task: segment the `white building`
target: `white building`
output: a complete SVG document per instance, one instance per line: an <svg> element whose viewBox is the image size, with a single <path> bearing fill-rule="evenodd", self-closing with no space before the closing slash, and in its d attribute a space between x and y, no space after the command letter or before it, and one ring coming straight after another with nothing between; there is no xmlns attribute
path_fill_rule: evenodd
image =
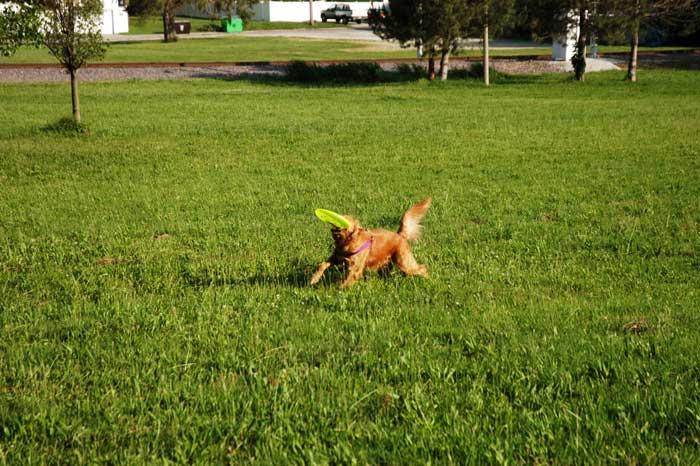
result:
<svg viewBox="0 0 700 466"><path fill-rule="evenodd" d="M128 14L126 10L126 0L103 0L104 6L101 27L102 34L114 34L127 33L129 30Z"/></svg>
<svg viewBox="0 0 700 466"><path fill-rule="evenodd" d="M308 1L286 1L264 0L252 6L253 17L250 19L258 21L308 22L310 14L310 6ZM201 18L215 18L223 15L210 6L203 10L191 3L181 7L176 10L177 15ZM367 9L382 6L382 0L373 1L354 1L348 3L353 11L353 16L367 17ZM342 2L318 0L314 0L312 5L314 21L321 21L321 11Z"/></svg>
<svg viewBox="0 0 700 466"><path fill-rule="evenodd" d="M576 43L579 35L578 17L573 11L568 13L568 24L566 34L557 34L553 36L552 51L552 59L556 61L564 61L569 62L573 56Z"/></svg>
<svg viewBox="0 0 700 466"><path fill-rule="evenodd" d="M128 14L126 10L126 0L103 0L104 7L100 25L99 24L102 34L111 34L128 33L129 27ZM0 15L5 9L17 11L18 5L11 3L0 3Z"/></svg>

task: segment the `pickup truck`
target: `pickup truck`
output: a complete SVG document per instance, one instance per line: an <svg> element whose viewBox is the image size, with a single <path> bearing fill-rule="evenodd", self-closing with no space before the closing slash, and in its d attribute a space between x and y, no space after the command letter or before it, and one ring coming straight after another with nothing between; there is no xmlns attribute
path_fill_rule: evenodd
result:
<svg viewBox="0 0 700 466"><path fill-rule="evenodd" d="M338 23L343 22L341 23L347 24L351 21L354 21L359 24L363 20L359 17L353 17L353 13L352 10L348 4L335 4L330 8L321 11L321 18L322 22L326 22L330 19L334 19Z"/></svg>

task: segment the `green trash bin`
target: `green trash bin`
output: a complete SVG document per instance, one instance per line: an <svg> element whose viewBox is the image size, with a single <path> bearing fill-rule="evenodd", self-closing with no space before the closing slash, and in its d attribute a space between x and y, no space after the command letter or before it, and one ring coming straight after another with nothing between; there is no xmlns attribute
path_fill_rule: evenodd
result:
<svg viewBox="0 0 700 466"><path fill-rule="evenodd" d="M229 33L234 32L243 32L243 22L241 18L237 16L233 16L231 17L226 17L221 19L221 25L222 31Z"/></svg>

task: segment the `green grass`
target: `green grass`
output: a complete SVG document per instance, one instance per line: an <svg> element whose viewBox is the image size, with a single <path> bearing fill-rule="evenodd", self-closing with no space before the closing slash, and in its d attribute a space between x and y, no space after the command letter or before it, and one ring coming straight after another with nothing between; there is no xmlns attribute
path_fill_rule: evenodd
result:
<svg viewBox="0 0 700 466"><path fill-rule="evenodd" d="M181 40L174 43L163 43L159 41L126 42L110 44L103 63L166 62L275 61L300 60L369 60L399 58L415 58L415 49L388 49L380 43L345 40L328 40L269 37L244 37L232 35L231 37ZM0 57L0 64L56 63L55 59L43 48L22 48L13 57ZM544 47L514 49L491 49L493 57L506 56L548 55L552 48ZM457 57L474 57L482 55L480 49L472 48L461 51ZM620 46L600 47L601 53L624 52L625 48ZM655 51L688 50L680 47L666 47L662 48L647 48L642 51Z"/></svg>
<svg viewBox="0 0 700 466"><path fill-rule="evenodd" d="M181 40L174 43L164 43L157 41L128 42L111 44L103 61L107 63L160 62L196 62L318 60L366 60L396 58L415 58L416 52L412 49L385 49L381 44L368 42L335 40L297 39L274 37L233 37L227 38ZM46 49L24 48L11 57L0 57L0 64L25 63L56 63ZM506 55L524 55L548 53L548 48L534 48L533 49L497 50L493 52L493 56ZM463 52L462 56L478 56L480 51L472 49Z"/></svg>
<svg viewBox="0 0 700 466"><path fill-rule="evenodd" d="M250 21L245 26L245 31L281 29L308 29L313 28L346 27L343 25L339 25L335 23L329 23L315 22L313 27L307 23L291 22ZM158 17L139 17L129 16L129 35L146 34L163 34L162 18ZM220 21L197 18L183 17L178 17L176 21L186 21L191 23L191 32L216 31L220 30Z"/></svg>
<svg viewBox="0 0 700 466"><path fill-rule="evenodd" d="M332 41L308 39L293 39L274 37L234 37L228 38L180 40L174 43L164 43L156 41L133 42L112 44L108 50L104 62L111 63L148 62L206 62L229 61L271 61L294 60L372 59L399 57L415 57L415 51L405 50L377 50L377 44L372 44L354 41ZM55 61L45 49L30 49L24 48L11 58L0 57L0 63L54 63Z"/></svg>
<svg viewBox="0 0 700 466"><path fill-rule="evenodd" d="M475 81L320 87L211 80L82 84L83 120L90 131L77 138L55 124L71 112L67 85L0 85L0 462L10 464L55 463L235 463L486 464L698 464L700 460L700 119L700 79L692 72L643 72L637 86L623 82L621 73L590 74L583 86L556 75L539 78L502 78L488 90ZM337 289L338 272L314 289L305 282L330 249L329 229L313 216L315 206L355 214L367 225L396 228L402 211L427 194L435 198L414 254L432 273L428 280L372 274L347 292Z"/></svg>

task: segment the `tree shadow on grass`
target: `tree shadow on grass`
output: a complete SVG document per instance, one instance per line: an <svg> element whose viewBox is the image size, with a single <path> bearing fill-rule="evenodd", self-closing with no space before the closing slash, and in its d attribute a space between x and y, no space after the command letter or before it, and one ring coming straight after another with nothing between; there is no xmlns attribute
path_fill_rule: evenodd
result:
<svg viewBox="0 0 700 466"><path fill-rule="evenodd" d="M75 122L74 118L64 117L39 129L41 132L55 135L74 136L90 135L90 129L84 124Z"/></svg>
<svg viewBox="0 0 700 466"><path fill-rule="evenodd" d="M276 272L259 272L239 277L221 276L206 270L198 271L192 271L188 269L183 269L180 274L184 283L194 288L253 286L282 286L296 288L310 287L310 279L319 264L297 260L292 262L283 270ZM324 278L315 286L322 287L337 285L345 275L343 268L339 267L332 267L326 271Z"/></svg>
<svg viewBox="0 0 700 466"><path fill-rule="evenodd" d="M383 69L379 64L372 62L357 62L322 65L314 63L298 62L292 62L289 66L276 65L269 63L255 64L255 70L243 72L227 69L215 69L194 74L195 78L215 79L227 81L243 81L278 86L335 87L362 86L370 86L380 84L417 81L425 77L425 71L422 65L415 65L401 64L390 70Z"/></svg>
<svg viewBox="0 0 700 466"><path fill-rule="evenodd" d="M242 81L273 86L306 87L365 87L386 84L416 82L426 79L426 64L404 63L385 68L374 62L356 62L332 64L322 64L297 61L286 65L270 63L249 63L250 70L242 72L229 68L217 68L193 74L193 78L215 79L227 81ZM451 68L447 82L464 82L477 86L482 85L483 67L481 63L467 61ZM506 74L491 68L491 84L536 84L551 79L542 74ZM440 81L436 79L435 84L440 85Z"/></svg>

